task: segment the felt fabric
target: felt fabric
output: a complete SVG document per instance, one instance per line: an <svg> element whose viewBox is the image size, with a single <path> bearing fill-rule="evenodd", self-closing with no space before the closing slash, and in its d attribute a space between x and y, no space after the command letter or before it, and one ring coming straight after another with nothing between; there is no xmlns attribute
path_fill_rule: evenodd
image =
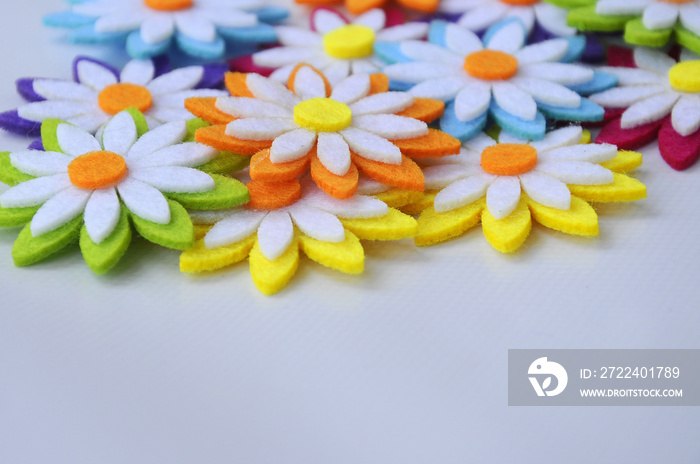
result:
<svg viewBox="0 0 700 464"><path fill-rule="evenodd" d="M388 0L295 0L299 4L311 6L323 7L332 5L342 3L349 12L355 15L359 15L376 8L381 8L387 5ZM397 3L402 7L424 13L431 13L436 11L440 0L397 0ZM401 17L399 10L395 10L392 16L397 16Z"/></svg>
<svg viewBox="0 0 700 464"><path fill-rule="evenodd" d="M614 145L582 144L583 132L579 126L569 126L549 132L541 141L526 141L504 132L500 134L498 141L483 133L464 143L460 155L443 160L437 160L423 167L428 188L438 191L434 197L432 206L426 203L412 211L423 210L418 220L419 228L414 242L420 246L431 245L458 236L481 221L486 239L499 251L508 253L517 250L528 236L533 218L547 227L570 234L589 236L598 234L597 215L586 201L604 202L635 201L647 197L644 184L622 173L641 165L641 155L618 151Z"/></svg>
<svg viewBox="0 0 700 464"><path fill-rule="evenodd" d="M265 1L259 0L242 1L234 0L224 3L207 0L197 0L161 6L153 2L114 0L90 0L82 2L71 2L70 11L51 14L44 17L44 25L71 29L68 40L75 43L110 43L125 44L130 57L145 59L166 53L173 48L177 48L186 54L197 58L210 60L222 58L226 51L226 40L253 43L274 43L277 38L273 28L266 22L277 22L287 17L287 9L267 6Z"/></svg>
<svg viewBox="0 0 700 464"><path fill-rule="evenodd" d="M105 124L122 110L132 107L141 110L151 130L166 122L193 118L184 106L185 99L192 97L214 97L224 95L223 91L209 88L219 86L222 82L226 67L219 64L185 67L170 72L167 60L161 58L152 60L131 60L120 72L105 63L87 57L77 57L73 63L73 80L43 79L20 79L17 83L18 92L31 102L11 111L0 114L0 127L15 133L32 136L39 135L41 124L46 119L60 119L82 128L93 134L101 132Z"/></svg>
<svg viewBox="0 0 700 464"><path fill-rule="evenodd" d="M196 168L216 158L217 151L195 142L182 142L188 132L185 121L170 122L144 134L138 127L146 123L137 111L130 110L118 113L108 122L99 139L82 129L63 121L48 120L43 123L42 132L47 151L28 150L4 154L0 164L1 178L13 186L0 195L0 225L7 227L27 224L13 247L16 265L25 265L40 261L80 237L80 244L87 263L96 273L104 273L117 263L128 247L131 235L128 217L142 236L153 242L169 248L184 249L192 246L194 238L192 225L184 208L197 209L220 209L241 205L249 200L247 189L237 180L207 173Z"/></svg>
<svg viewBox="0 0 700 464"><path fill-rule="evenodd" d="M506 131L524 138L535 140L545 137L546 117L572 121L597 121L603 119L603 109L596 104L582 99L581 95L600 88L606 89L618 83L616 78L581 66L562 62L568 59L576 40L554 39L526 46L527 29L519 18L505 19L491 26L481 39L473 32L459 25L434 20L430 25L429 42L407 41L394 45L379 42L374 46L381 58L392 63L383 70L394 86L409 88L408 92L417 97L439 99L449 104L439 124L442 130L464 141L478 134L485 126L488 114ZM575 54L583 53L583 48L577 45Z"/></svg>

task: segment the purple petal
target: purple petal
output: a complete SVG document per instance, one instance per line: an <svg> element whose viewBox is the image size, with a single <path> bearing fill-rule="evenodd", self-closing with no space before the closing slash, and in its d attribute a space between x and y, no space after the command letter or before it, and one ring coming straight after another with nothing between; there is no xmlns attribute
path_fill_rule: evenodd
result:
<svg viewBox="0 0 700 464"><path fill-rule="evenodd" d="M32 150L45 151L42 140L41 138L38 138L31 142L31 143L28 147L28 149Z"/></svg>
<svg viewBox="0 0 700 464"><path fill-rule="evenodd" d="M74 60L73 65L73 78L76 83L81 83L79 78L77 69L78 65L81 61L88 61L98 65L102 67L112 73L115 77L117 81L120 81L120 74L117 69L102 61L95 59L83 56L79 56Z"/></svg>
<svg viewBox="0 0 700 464"><path fill-rule="evenodd" d="M0 128L13 133L25 136L30 136L35 137L40 135L41 123L27 120L19 117L17 110L12 110L0 114Z"/></svg>
<svg viewBox="0 0 700 464"><path fill-rule="evenodd" d="M154 77L158 77L171 71L172 67L169 59L167 55L161 55L151 58L154 65L155 70Z"/></svg>
<svg viewBox="0 0 700 464"><path fill-rule="evenodd" d="M229 71L229 66L225 63L213 63L209 64L203 65L204 73L202 78L195 88L199 89L208 88L220 88L223 82L225 73Z"/></svg>
<svg viewBox="0 0 700 464"><path fill-rule="evenodd" d="M33 84L36 79L34 78L21 78L16 81L16 85L18 93L24 98L30 102L36 102L45 100L45 98L41 96L34 91Z"/></svg>

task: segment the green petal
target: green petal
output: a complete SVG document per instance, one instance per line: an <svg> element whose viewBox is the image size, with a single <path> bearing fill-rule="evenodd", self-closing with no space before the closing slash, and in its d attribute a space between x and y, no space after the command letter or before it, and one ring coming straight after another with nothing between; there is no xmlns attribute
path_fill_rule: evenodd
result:
<svg viewBox="0 0 700 464"><path fill-rule="evenodd" d="M211 174L227 174L239 171L249 166L251 158L250 156L238 155L231 152L220 152L219 156L212 160L197 167L199 169Z"/></svg>
<svg viewBox="0 0 700 464"><path fill-rule="evenodd" d="M32 236L29 224L23 228L13 246L12 253L15 265L19 267L28 266L36 263L61 250L75 241L79 236L81 227L83 223L83 216L81 214L65 225L55 230L41 235L37 237Z"/></svg>
<svg viewBox="0 0 700 464"><path fill-rule="evenodd" d="M242 205L250 201L249 192L245 185L238 180L218 175L211 175L217 185L214 190L198 193L169 193L165 195L170 198L176 201L186 208L197 210L201 210L224 209Z"/></svg>
<svg viewBox="0 0 700 464"><path fill-rule="evenodd" d="M97 244L88 236L87 228L83 225L80 235L80 248L85 261L95 274L101 275L105 273L117 264L128 248L131 240L132 234L131 227L128 220L128 216L126 208L122 206L119 219L115 228L110 235L99 244Z"/></svg>
<svg viewBox="0 0 700 464"><path fill-rule="evenodd" d="M130 215L134 225L139 234L151 242L171 249L184 250L192 247L194 243L194 229L190 218L185 208L175 201L168 200L171 213L171 221L167 224L158 224L139 217L132 213Z"/></svg>
<svg viewBox="0 0 700 464"><path fill-rule="evenodd" d="M15 227L22 226L29 223L40 207L41 206L33 206L35 207L15 208L4 208L0 207L0 227Z"/></svg>
<svg viewBox="0 0 700 464"><path fill-rule="evenodd" d="M139 138L149 131L148 125L144 116L139 110L133 107L130 107L123 110L129 113L132 117L136 125L137 130L137 134Z"/></svg>
<svg viewBox="0 0 700 464"><path fill-rule="evenodd" d="M654 30L647 29L643 24L641 18L637 18L630 21L626 24L624 36L625 41L631 44L653 47L661 47L667 43L670 39L673 31L673 28Z"/></svg>
<svg viewBox="0 0 700 464"><path fill-rule="evenodd" d="M57 133L57 127L61 124L68 124L67 122L57 119L47 119L42 122L41 129L41 137L43 146L45 151L50 151L63 153L58 142Z"/></svg>
<svg viewBox="0 0 700 464"><path fill-rule="evenodd" d="M625 24L629 21L635 19L635 16L625 15L612 15L608 16L600 15L595 12L595 4L590 6L574 9L570 11L567 17L567 22L569 26L575 27L582 31L596 31L609 32L621 30L625 29Z"/></svg>
<svg viewBox="0 0 700 464"><path fill-rule="evenodd" d="M596 0L544 0L548 3L552 4L561 8L570 9L589 6L595 4Z"/></svg>
<svg viewBox="0 0 700 464"><path fill-rule="evenodd" d="M679 24L675 28L676 41L681 45L685 47L698 54L700 54L700 37L696 34Z"/></svg>
<svg viewBox="0 0 700 464"><path fill-rule="evenodd" d="M10 152L0 153L0 181L8 185L13 186L22 182L25 182L34 178L33 176L23 173L14 167L11 163Z"/></svg>
<svg viewBox="0 0 700 464"><path fill-rule="evenodd" d="M187 134L184 142L195 142L195 134L196 130L205 127L207 127L211 124L207 122L200 118L195 118L187 121Z"/></svg>

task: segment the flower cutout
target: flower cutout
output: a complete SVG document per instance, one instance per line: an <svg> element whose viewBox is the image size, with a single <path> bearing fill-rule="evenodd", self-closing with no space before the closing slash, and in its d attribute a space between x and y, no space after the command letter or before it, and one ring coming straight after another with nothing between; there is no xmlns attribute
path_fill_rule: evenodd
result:
<svg viewBox="0 0 700 464"><path fill-rule="evenodd" d="M132 60L119 72L102 62L90 58L80 57L73 62L74 81L53 79L29 78L17 80L17 89L22 96L31 102L14 110L0 114L0 127L19 134L35 136L39 135L41 124L46 119L62 119L93 134L99 132L115 115L128 108L136 108L144 114L149 127L153 129L163 123L194 118L184 107L185 99L192 97L211 97L226 95L224 91L207 88L221 85L226 67L219 65L191 66L168 72L166 62L162 60Z"/></svg>
<svg viewBox="0 0 700 464"><path fill-rule="evenodd" d="M373 9L359 16L351 22L334 10L319 8L312 12L310 21L312 30L289 26L278 26L276 30L282 46L254 53L250 58L253 66L244 66L248 61L234 60L234 68L243 71L259 72L281 82L286 82L295 66L302 62L310 64L323 72L332 85L352 74L378 72L383 64L374 54L374 40L395 42L425 38L429 26L425 23L400 24L387 27L389 21L398 22L394 18L401 16L400 12L392 11L390 18L383 9Z"/></svg>
<svg viewBox="0 0 700 464"><path fill-rule="evenodd" d="M632 63L637 68L619 67L607 67L603 70L618 77L620 86L591 96L592 100L606 108L608 121L595 140L614 144L623 149L636 149L650 142L658 136L660 154L672 168L679 170L686 169L694 164L700 156L700 67L700 57L686 50L682 51L680 63L663 53L646 48L638 47L632 53ZM619 51L615 57L622 59Z"/></svg>
<svg viewBox="0 0 700 464"><path fill-rule="evenodd" d="M147 58L166 53L175 41L180 50L189 55L205 59L218 59L224 56L226 49L225 39L241 42L266 43L277 41L273 27L260 21L278 21L287 17L288 13L286 9L265 6L267 2L258 0L91 0L76 2L68 0L72 5L69 11L48 15L44 19L45 25L73 29L68 39L76 43L105 43L126 41L127 52L134 58Z"/></svg>
<svg viewBox="0 0 700 464"><path fill-rule="evenodd" d="M359 239L376 240L397 240L414 236L417 226L415 219L387 206L384 202L360 194L344 200L332 198L321 191L307 178L304 183L302 198L291 205L276 209L255 209L251 206L238 207L231 210L218 212L192 212L192 220L201 228L203 239L197 241L194 247L181 255L180 264L181 271L190 273L215 270L249 258L251 274L255 284L262 293L269 295L280 291L295 274L299 261L299 248L311 259L325 266L348 274L360 274L364 268L364 251ZM255 193L251 192L251 204L259 203Z"/></svg>
<svg viewBox="0 0 700 464"><path fill-rule="evenodd" d="M375 8L380 8L387 6L388 0L344 0L344 7L352 14L359 15ZM431 13L436 11L440 0L397 0L398 4L403 7L409 9L426 13ZM333 4L342 2L342 0L295 0L298 4L323 7Z"/></svg>
<svg viewBox="0 0 700 464"><path fill-rule="evenodd" d="M81 251L88 265L97 273L104 273L117 263L128 247L131 237L130 219L137 231L149 241L174 249L185 249L192 246L194 239L193 227L184 207L195 209L227 208L245 203L249 198L247 189L237 180L209 174L195 168L215 159L218 153L212 148L193 142L181 143L188 133L185 121L169 122L148 133L144 117L136 109L118 113L106 126L101 137L97 138L72 124L56 120L47 120L42 126L42 138L47 151L29 150L0 155L0 180L13 186L0 195L0 226L11 227L27 224L21 232L13 248L13 256L17 267L34 264L80 238Z"/></svg>
<svg viewBox="0 0 700 464"><path fill-rule="evenodd" d="M585 236L595 236L599 232L597 214L586 201L609 202L638 200L646 197L646 188L642 183L621 173L638 167L641 163L641 155L631 152L619 152L615 146L606 144L581 144L582 132L581 127L571 126L550 132L540 141L529 142L506 133L501 134L498 141L483 133L464 143L462 152L453 159L439 161L425 168L426 188L434 191L427 196L434 198L434 206L424 210L418 219L419 229L415 241L420 246L430 245L458 236L481 221L486 239L500 252L512 252L520 247L529 234L532 218L544 226L566 233Z"/></svg>
<svg viewBox="0 0 700 464"><path fill-rule="evenodd" d="M585 41L583 37L559 38L525 46L526 30L519 19L510 19L499 23L488 30L482 41L475 33L457 25L439 21L431 22L429 35L430 43L415 41L405 41L399 44L377 43L374 48L384 60L393 63L382 70L390 79L394 88L410 88L409 93L415 96L438 99L449 102L440 122L442 130L462 140L467 140L480 132L486 126L488 114L506 131L524 138L537 140L545 136L546 118L572 121L600 121L605 113L601 107L579 95L609 88L617 83L615 77L597 72L585 67L561 62L569 61L582 53Z"/></svg>
<svg viewBox="0 0 700 464"><path fill-rule="evenodd" d="M196 140L222 150L252 157L250 171L252 182L248 185L250 189L265 189L269 202L265 207L289 205L300 197L299 176L310 170L312 178L320 188L335 198L347 199L356 192L360 171L374 180L400 189L423 191L423 174L412 158L437 157L458 153L459 141L437 130L428 128L426 123L438 119L444 108L442 101L415 98L405 92L388 92L388 81L383 74L355 74L332 86L322 73L307 65L299 65L291 74L286 87L277 81L254 74L230 73L226 78L226 85L233 96L214 99L189 99L185 104L191 112L213 125L196 131Z"/></svg>

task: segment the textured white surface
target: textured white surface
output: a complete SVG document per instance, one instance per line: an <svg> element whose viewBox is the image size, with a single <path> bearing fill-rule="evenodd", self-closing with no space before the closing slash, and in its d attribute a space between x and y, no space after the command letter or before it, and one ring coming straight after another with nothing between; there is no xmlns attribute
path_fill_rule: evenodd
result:
<svg viewBox="0 0 700 464"><path fill-rule="evenodd" d="M94 277L75 248L38 266L14 269L9 253L18 230L0 230L0 462L68 464L293 463L556 463L697 463L700 457L697 435L700 419L697 408L516 408L507 406L507 348L696 348L700 323L699 254L700 164L682 173L673 172L651 147L637 177L648 184L649 199L637 204L599 207L601 236L594 240L573 238L536 226L520 253L508 257L494 251L477 228L458 239L435 247L417 249L409 242L366 244L366 270L363 276L345 276L303 259L298 274L285 291L272 298L258 294L245 263L207 277L188 277L177 271L178 254L135 240L123 262L107 276ZM0 101L4 110L21 103L13 88L14 79L26 76L69 77L72 56L81 53L115 60L101 48L75 47L62 42L65 33L41 29L40 14L65 8L61 0L36 0L29 5L0 1L0 52L4 65L0 78ZM26 147L26 139L0 134L0 147L13 150Z"/></svg>

